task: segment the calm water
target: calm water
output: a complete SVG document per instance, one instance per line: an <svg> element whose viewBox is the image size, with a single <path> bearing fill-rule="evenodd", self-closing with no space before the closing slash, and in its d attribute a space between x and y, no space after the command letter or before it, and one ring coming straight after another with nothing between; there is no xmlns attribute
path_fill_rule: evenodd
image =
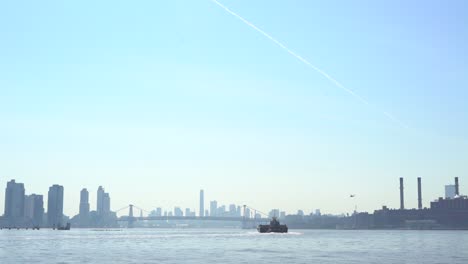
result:
<svg viewBox="0 0 468 264"><path fill-rule="evenodd" d="M70 231L33 230L12 231L0 230L0 263L208 263L358 263L377 263L381 264L392 263L468 263L468 231L383 231L297 230L287 234L257 234L254 230L224 229L156 229L110 230L112 231L75 229Z"/></svg>

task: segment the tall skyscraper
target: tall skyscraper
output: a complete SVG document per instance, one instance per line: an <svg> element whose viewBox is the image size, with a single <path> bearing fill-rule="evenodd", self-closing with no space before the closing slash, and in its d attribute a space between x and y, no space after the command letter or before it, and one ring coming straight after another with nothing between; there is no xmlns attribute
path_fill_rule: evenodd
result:
<svg viewBox="0 0 468 264"><path fill-rule="evenodd" d="M102 213L105 214L109 214L110 212L110 197L109 193L105 193L103 194L102 209Z"/></svg>
<svg viewBox="0 0 468 264"><path fill-rule="evenodd" d="M24 198L24 217L28 219L32 219L34 207L34 201L32 195L25 195Z"/></svg>
<svg viewBox="0 0 468 264"><path fill-rule="evenodd" d="M5 193L5 201L4 216L11 221L15 221L13 220L24 216L24 207L25 191L23 183L16 183L15 180L11 180L7 185Z"/></svg>
<svg viewBox="0 0 468 264"><path fill-rule="evenodd" d="M47 215L48 225L52 227L62 226L63 213L64 191L64 190L63 186L58 185L54 185L49 188L48 197L48 202Z"/></svg>
<svg viewBox="0 0 468 264"><path fill-rule="evenodd" d="M26 196L25 195L24 215L32 225L33 227L37 227L42 226L44 212L43 197L42 195L31 194Z"/></svg>
<svg viewBox="0 0 468 264"><path fill-rule="evenodd" d="M106 215L110 213L111 212L110 207L110 196L108 192L107 194L102 186L99 186L97 193L97 210L98 215Z"/></svg>
<svg viewBox="0 0 468 264"><path fill-rule="evenodd" d="M80 195L80 199L79 212L80 222L82 223L86 222L89 217L90 206L89 201L89 193L87 189L85 188L81 190Z"/></svg>
<svg viewBox="0 0 468 264"><path fill-rule="evenodd" d="M215 200L213 201L211 201L210 204L210 216L217 216L218 206L217 201Z"/></svg>
<svg viewBox="0 0 468 264"><path fill-rule="evenodd" d="M204 191L202 190L200 190L200 202L199 215L200 217L204 217Z"/></svg>
<svg viewBox="0 0 468 264"><path fill-rule="evenodd" d="M103 206L104 194L105 192L103 187L101 186L99 186L97 192L97 199L96 210L98 214L102 214L103 212Z"/></svg>
<svg viewBox="0 0 468 264"><path fill-rule="evenodd" d="M230 204L229 207L229 216L233 217L236 216L237 212L237 209L235 204Z"/></svg>

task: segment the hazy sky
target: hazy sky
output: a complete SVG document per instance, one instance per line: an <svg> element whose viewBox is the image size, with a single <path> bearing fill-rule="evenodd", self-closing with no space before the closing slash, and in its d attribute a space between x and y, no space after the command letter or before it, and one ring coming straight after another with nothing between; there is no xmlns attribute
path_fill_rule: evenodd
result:
<svg viewBox="0 0 468 264"><path fill-rule="evenodd" d="M65 188L65 214L78 213L79 192L84 186L90 190L91 208L95 209L96 189L101 184L110 193L113 210L132 203L147 209L176 206L198 208L199 188L205 189L206 209L213 198L220 203L247 204L262 211L277 208L291 212L320 208L324 212L339 213L352 211L356 203L359 210L372 210L382 206L399 207L398 177L406 177L406 206L416 207L416 177L423 177L423 205L442 195L444 186L459 175L462 193L468 193L468 1L285 1L220 0L225 5L262 29L363 97L372 104L364 104L209 0L185 1L1 1L0 7L0 209L3 213L4 187L10 178L25 183L27 193L46 193L51 184L62 184ZM385 110L406 124L407 129L386 117ZM355 201L348 198L350 193L357 194Z"/></svg>

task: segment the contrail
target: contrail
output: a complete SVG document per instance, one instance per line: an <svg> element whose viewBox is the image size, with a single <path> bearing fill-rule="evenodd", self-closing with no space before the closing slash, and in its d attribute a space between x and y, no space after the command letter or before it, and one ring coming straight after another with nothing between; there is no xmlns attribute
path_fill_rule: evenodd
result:
<svg viewBox="0 0 468 264"><path fill-rule="evenodd" d="M334 78L327 73L321 69L317 67L301 56L293 51L289 48L266 32L256 26L244 18L228 8L216 0L211 1L216 4L227 12L234 16L267 38L273 42L288 53L314 70L319 73L335 85L345 91L364 104L370 106L371 104L365 99L352 90L347 88ZM383 113L386 117L404 127L406 128L408 127L395 117L387 112L383 111Z"/></svg>

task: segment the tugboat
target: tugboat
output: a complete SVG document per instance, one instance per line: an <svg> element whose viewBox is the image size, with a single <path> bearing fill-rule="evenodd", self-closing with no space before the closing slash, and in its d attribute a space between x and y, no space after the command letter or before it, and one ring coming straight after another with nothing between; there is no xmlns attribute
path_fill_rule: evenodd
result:
<svg viewBox="0 0 468 264"><path fill-rule="evenodd" d="M257 230L261 233L286 233L288 232L288 228L287 225L281 225L279 221L278 221L276 217L273 217L269 225L258 225Z"/></svg>

